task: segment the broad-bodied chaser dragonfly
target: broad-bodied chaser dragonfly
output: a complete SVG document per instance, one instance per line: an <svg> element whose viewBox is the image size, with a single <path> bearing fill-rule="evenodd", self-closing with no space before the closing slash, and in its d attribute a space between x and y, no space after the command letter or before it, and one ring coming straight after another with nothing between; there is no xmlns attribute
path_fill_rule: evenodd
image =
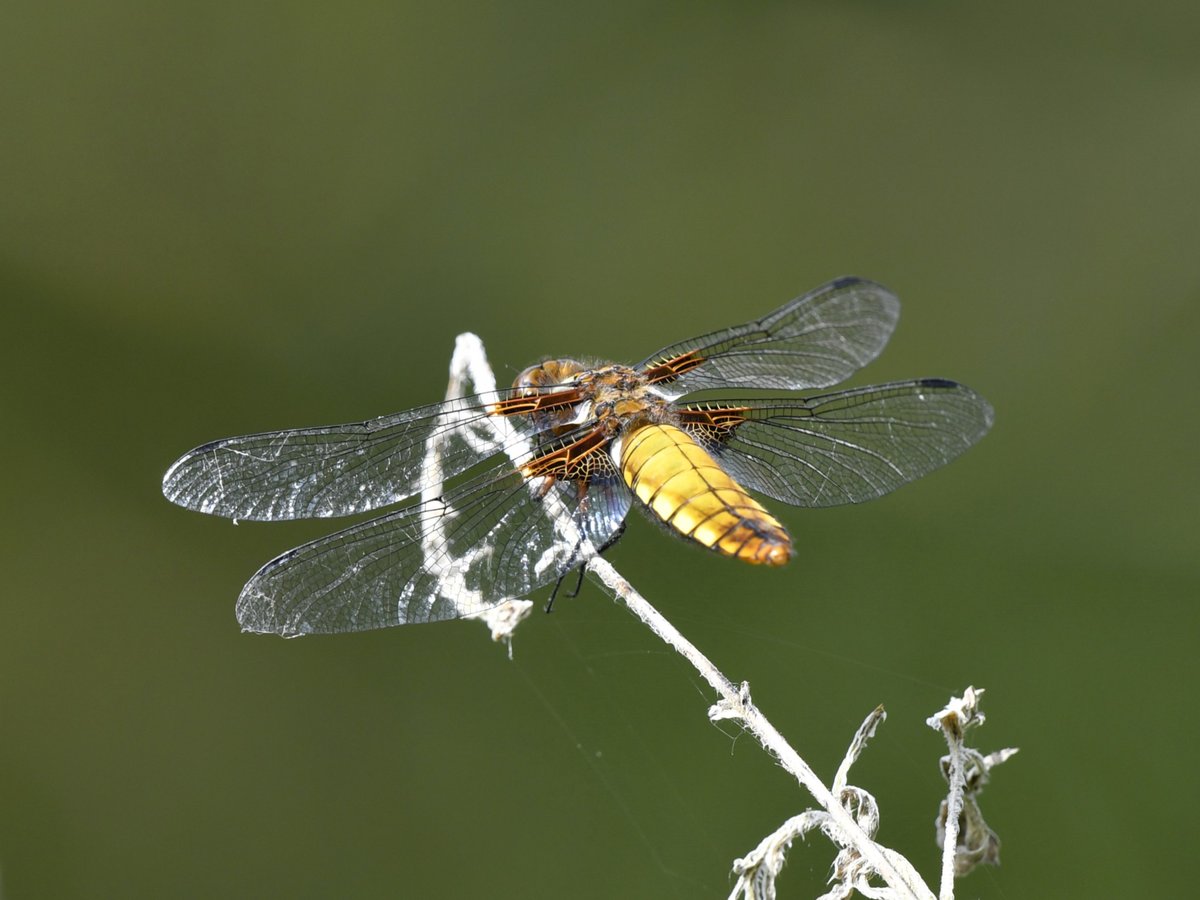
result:
<svg viewBox="0 0 1200 900"><path fill-rule="evenodd" d="M952 380L929 378L779 399L685 399L689 395L721 389L809 391L838 383L879 355L897 323L900 301L883 286L860 278L841 278L799 297L759 320L668 346L634 366L552 359L526 369L507 390L454 399L359 423L261 433L207 443L183 455L164 475L163 493L180 506L228 518L269 521L353 515L415 498L412 504L298 547L267 563L244 587L237 605L239 623L248 631L288 634L355 631L462 617L559 581L616 540L633 501L676 533L722 556L777 567L796 554L789 532L747 490L799 507L824 507L876 498L952 460L982 437L992 424L992 409L982 397Z"/></svg>

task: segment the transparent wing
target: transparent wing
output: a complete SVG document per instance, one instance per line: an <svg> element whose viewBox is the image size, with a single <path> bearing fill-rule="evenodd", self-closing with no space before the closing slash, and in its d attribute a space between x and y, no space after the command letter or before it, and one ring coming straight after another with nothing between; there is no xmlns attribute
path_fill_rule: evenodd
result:
<svg viewBox="0 0 1200 900"><path fill-rule="evenodd" d="M594 478L584 491L577 482L558 480L547 486L545 478L524 479L507 460L486 475L453 489L440 498L411 506L303 545L269 562L246 584L237 603L237 617L244 630L287 635L362 631L403 624L452 619L477 612L551 583L603 549L617 533L630 507L630 493L615 473Z"/></svg>
<svg viewBox="0 0 1200 900"><path fill-rule="evenodd" d="M991 428L993 409L983 398L965 386L943 379L923 379L848 390L805 399L774 404L722 400L719 406L698 404L692 407L711 417L720 407L738 411L730 421L745 417L726 431L693 430L694 436L713 452L726 470L744 485L783 502L808 508L854 503L876 498L949 462L978 441Z"/></svg>
<svg viewBox="0 0 1200 900"><path fill-rule="evenodd" d="M831 282L791 301L763 319L671 345L639 364L640 370L692 353L704 359L698 366L662 384L660 389L673 398L699 390L732 387L796 390L826 387L840 382L879 355L895 327L899 313L899 299L883 286L860 278L846 277Z"/></svg>
<svg viewBox="0 0 1200 900"><path fill-rule="evenodd" d="M499 452L511 449L539 430L534 417L508 416L510 446L497 439L494 417L488 414L489 405L513 395L514 391L499 391L425 406L359 423L260 433L211 442L191 450L174 463L163 478L163 493L169 500L187 508L224 517L248 520L279 520L332 517L360 513L395 503L460 473ZM438 447L439 470L427 469L428 447Z"/></svg>

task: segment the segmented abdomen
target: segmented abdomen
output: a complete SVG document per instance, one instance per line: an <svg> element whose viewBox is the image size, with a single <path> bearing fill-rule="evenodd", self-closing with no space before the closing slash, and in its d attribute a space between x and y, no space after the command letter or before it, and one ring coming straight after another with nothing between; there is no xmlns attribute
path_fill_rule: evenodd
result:
<svg viewBox="0 0 1200 900"><path fill-rule="evenodd" d="M684 431L672 425L647 425L626 436L622 446L620 465L624 480L642 502L666 523L687 537L722 554L755 564L782 565L789 560L793 552L792 542L784 527L727 474L712 457Z"/></svg>

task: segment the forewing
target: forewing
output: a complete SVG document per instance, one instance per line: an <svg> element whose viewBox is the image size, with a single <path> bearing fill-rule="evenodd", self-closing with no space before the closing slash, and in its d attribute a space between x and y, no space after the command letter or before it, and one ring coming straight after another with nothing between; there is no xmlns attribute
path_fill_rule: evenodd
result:
<svg viewBox="0 0 1200 900"><path fill-rule="evenodd" d="M722 466L742 484L777 500L802 507L818 507L854 503L876 498L949 462L979 440L993 424L993 410L983 398L963 385L943 379L924 379L848 390L800 400L777 403L722 401L719 406L697 404L684 410L684 426L719 459Z"/></svg>
<svg viewBox="0 0 1200 900"><path fill-rule="evenodd" d="M198 447L178 459L164 475L163 494L172 502L197 511L243 520L278 520L331 517L361 513L395 503L454 476L497 453L513 449L538 430L533 417L509 416L505 439L498 438L495 419L488 412L490 406L513 395L510 390L446 401L359 423L261 433L219 440ZM437 468L430 468L430 447L436 449Z"/></svg>
<svg viewBox="0 0 1200 900"><path fill-rule="evenodd" d="M658 381L661 390L674 398L699 390L730 387L796 390L826 387L840 382L879 355L893 331L899 315L899 300L886 287L867 280L847 276L829 283L795 299L764 318L669 346L640 364L643 371L682 358L684 373Z"/></svg>
<svg viewBox="0 0 1200 900"><path fill-rule="evenodd" d="M553 582L601 550L617 533L630 505L630 494L618 477L596 477L584 492L573 482L542 478L525 479L509 461L479 478L446 493L443 497L413 505L301 546L268 563L245 585L236 607L243 630L287 635L362 631L403 624L450 619L473 614Z"/></svg>

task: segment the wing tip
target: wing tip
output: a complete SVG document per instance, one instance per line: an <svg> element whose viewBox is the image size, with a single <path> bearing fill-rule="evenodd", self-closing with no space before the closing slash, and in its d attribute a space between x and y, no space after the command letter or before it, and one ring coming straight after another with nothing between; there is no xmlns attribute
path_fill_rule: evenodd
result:
<svg viewBox="0 0 1200 900"><path fill-rule="evenodd" d="M954 380L940 377L923 377L918 380L918 385L924 387L954 390L959 389L975 393L964 385Z"/></svg>
<svg viewBox="0 0 1200 900"><path fill-rule="evenodd" d="M925 377L917 380L917 388L927 388L942 391L952 391L972 402L974 410L979 415L980 426L977 432L970 437L972 444L986 435L993 425L995 420L995 411L993 406L980 394L968 386L954 380L940 377Z"/></svg>
<svg viewBox="0 0 1200 900"><path fill-rule="evenodd" d="M161 487L164 497L174 503L180 503L177 499L178 493L178 487L175 483L177 475L196 451L190 451L175 460L167 469L162 477Z"/></svg>
<svg viewBox="0 0 1200 900"><path fill-rule="evenodd" d="M281 629L272 629L251 627L242 625L241 629L241 633L245 634L274 636L287 640L291 640L307 636L307 632L288 631Z"/></svg>
<svg viewBox="0 0 1200 900"><path fill-rule="evenodd" d="M236 617L242 633L275 635L287 639L300 637L313 632L312 630L281 619L272 599L254 586L254 578L243 589L238 599L236 607Z"/></svg>
<svg viewBox="0 0 1200 900"><path fill-rule="evenodd" d="M842 293L855 292L863 296L869 296L878 303L879 309L889 322L889 334L898 321L900 313L900 300L897 294L889 288L879 282L859 276L851 275L843 275L834 279L811 292L812 295L831 293Z"/></svg>
<svg viewBox="0 0 1200 900"><path fill-rule="evenodd" d="M835 278L828 282L825 287L830 290L842 290L853 286L864 285L875 285L876 283L862 277L853 275L843 275Z"/></svg>
<svg viewBox="0 0 1200 900"><path fill-rule="evenodd" d="M220 448L224 441L211 441L198 446L184 453L171 464L163 475L161 488L164 497L169 501L187 509L210 514L226 515L217 511L215 502L200 503L184 495L190 487L195 489L195 481L198 476L203 474L206 464L214 451ZM227 517L245 518L231 512Z"/></svg>

